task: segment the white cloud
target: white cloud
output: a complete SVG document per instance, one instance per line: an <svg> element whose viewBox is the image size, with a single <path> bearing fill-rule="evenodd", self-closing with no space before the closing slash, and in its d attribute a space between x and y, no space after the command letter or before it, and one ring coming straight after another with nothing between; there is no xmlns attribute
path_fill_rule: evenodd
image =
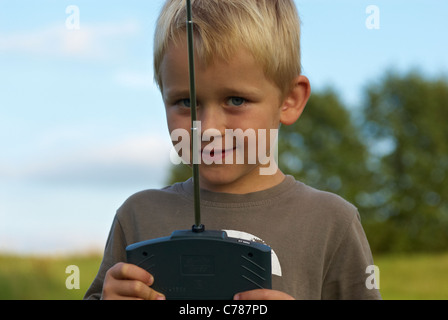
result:
<svg viewBox="0 0 448 320"><path fill-rule="evenodd" d="M136 35L140 30L139 24L135 21L130 20L118 23L89 24L82 24L79 30L70 30L63 24L55 25L33 31L17 33L0 34L0 52L24 53L36 55L43 55L53 57L62 57L92 59L100 59L109 58L118 52L119 45L113 45L113 41L121 38L126 39L130 36Z"/></svg>
<svg viewBox="0 0 448 320"><path fill-rule="evenodd" d="M33 157L26 162L16 165L5 163L0 170L4 178L17 181L27 181L51 184L99 186L148 185L153 186L163 184L167 173L169 161L169 154L171 147L170 140L161 135L155 134L151 135L141 135L131 136L119 141L105 145L98 142L59 154L57 149L47 151L46 156L36 161Z"/></svg>

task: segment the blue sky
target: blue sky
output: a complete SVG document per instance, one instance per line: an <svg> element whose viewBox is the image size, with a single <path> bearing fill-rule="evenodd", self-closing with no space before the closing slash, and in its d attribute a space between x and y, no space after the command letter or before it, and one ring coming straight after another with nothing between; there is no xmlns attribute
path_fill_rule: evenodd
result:
<svg viewBox="0 0 448 320"><path fill-rule="evenodd" d="M142 189L163 187L168 170L170 144L161 98L152 80L152 41L155 21L163 0L98 1L84 0L0 0L0 251L5 250L26 253L49 253L79 251L102 248L116 210L129 195ZM448 42L444 39L448 28L448 2L443 0L385 1L366 1L296 0L303 24L302 31L303 73L308 76L315 91L331 85L351 107L356 108L363 86L379 79L388 68L402 72L417 68L430 77L448 73ZM370 4L379 8L379 29L368 29L365 23L370 14L365 11ZM65 8L74 4L79 10L79 29L69 31L65 22L71 15Z"/></svg>

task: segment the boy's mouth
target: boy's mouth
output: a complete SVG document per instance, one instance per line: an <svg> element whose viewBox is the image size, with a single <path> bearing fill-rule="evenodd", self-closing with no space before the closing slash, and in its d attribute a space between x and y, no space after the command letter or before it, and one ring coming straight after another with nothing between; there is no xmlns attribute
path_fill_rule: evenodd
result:
<svg viewBox="0 0 448 320"><path fill-rule="evenodd" d="M205 148L201 149L201 156L203 161L207 163L209 163L219 161L219 163L225 163L221 160L223 160L228 156L234 153L236 149L236 147L232 147L234 148L222 149L218 149L214 148L210 149Z"/></svg>

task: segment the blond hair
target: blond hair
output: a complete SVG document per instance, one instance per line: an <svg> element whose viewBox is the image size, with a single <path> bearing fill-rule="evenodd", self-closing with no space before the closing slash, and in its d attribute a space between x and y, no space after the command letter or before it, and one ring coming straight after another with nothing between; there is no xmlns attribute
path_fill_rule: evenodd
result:
<svg viewBox="0 0 448 320"><path fill-rule="evenodd" d="M292 80L301 73L300 45L300 21L293 0L192 0L193 16L195 39L196 58L204 61L207 65L217 58L228 60L239 49L243 48L249 51L264 70L265 75L277 85L283 93L290 89ZM176 42L186 29L186 19L185 0L167 0L158 18L154 41L154 79L163 93L162 80L160 72L160 66L170 41Z"/></svg>

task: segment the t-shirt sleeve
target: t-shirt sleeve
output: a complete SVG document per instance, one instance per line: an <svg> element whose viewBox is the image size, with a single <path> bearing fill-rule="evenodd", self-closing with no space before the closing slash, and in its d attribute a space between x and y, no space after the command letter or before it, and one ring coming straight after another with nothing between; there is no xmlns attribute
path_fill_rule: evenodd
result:
<svg viewBox="0 0 448 320"><path fill-rule="evenodd" d="M360 221L359 213L357 211L332 257L323 280L322 299L342 299L351 300L382 299L378 289L374 288L366 283L371 275L367 268L373 265L373 260L370 248L364 231Z"/></svg>
<svg viewBox="0 0 448 320"><path fill-rule="evenodd" d="M125 251L126 243L124 233L117 215L113 221L109 235L105 247L103 259L100 266L99 270L96 276L91 285L87 291L84 297L85 300L97 300L101 299L103 283L107 271L118 262L126 262L126 255Z"/></svg>

